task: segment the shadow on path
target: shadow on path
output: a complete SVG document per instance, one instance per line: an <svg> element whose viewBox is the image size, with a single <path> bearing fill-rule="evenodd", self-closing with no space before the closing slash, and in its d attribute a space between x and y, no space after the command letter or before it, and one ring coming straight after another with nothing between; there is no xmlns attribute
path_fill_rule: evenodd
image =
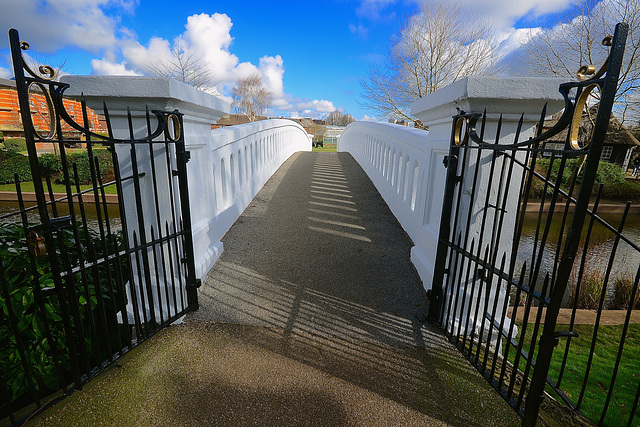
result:
<svg viewBox="0 0 640 427"><path fill-rule="evenodd" d="M298 153L286 162L261 191L223 239L225 251L199 290L200 310L190 315L191 319L261 327L251 334L251 343L337 377L434 418L456 425L483 425L493 419L489 424L507 425L518 421L507 406L449 345L438 331L425 323L427 303L422 285L409 260L412 243L359 165L346 153Z"/></svg>

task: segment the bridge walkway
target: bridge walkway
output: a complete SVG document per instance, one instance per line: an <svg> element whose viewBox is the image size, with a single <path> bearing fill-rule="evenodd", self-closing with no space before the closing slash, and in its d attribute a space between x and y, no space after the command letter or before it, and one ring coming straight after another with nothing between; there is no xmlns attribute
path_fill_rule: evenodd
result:
<svg viewBox="0 0 640 427"><path fill-rule="evenodd" d="M442 339L424 322L428 305L420 280L409 262L411 242L367 176L348 153L298 153L284 165L259 193L223 239L224 253L199 290L200 309L193 317L223 322L280 328L290 332L310 333L314 335L382 342L386 344L419 347L441 345Z"/></svg>
<svg viewBox="0 0 640 427"><path fill-rule="evenodd" d="M233 374L239 388L258 388L285 395L296 389L295 404L274 403L249 394L232 404L241 411L258 411L260 421L276 412L285 426L291 417L313 418L312 425L515 425L520 423L515 415L437 330L425 322L427 303L420 281L409 261L411 242L365 173L348 153L296 153L277 172L259 193L223 239L225 250L199 290L200 309L189 316L187 324L206 325L245 344L231 346L232 350L220 349L217 358L241 361L224 369L246 371ZM296 411L282 409L290 405L298 407ZM246 393L235 390L234 399Z"/></svg>

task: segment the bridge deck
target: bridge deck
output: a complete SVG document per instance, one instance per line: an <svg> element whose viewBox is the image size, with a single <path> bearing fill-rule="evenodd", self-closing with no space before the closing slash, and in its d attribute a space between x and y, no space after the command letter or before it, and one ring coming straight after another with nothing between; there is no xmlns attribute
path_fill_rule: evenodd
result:
<svg viewBox="0 0 640 427"><path fill-rule="evenodd" d="M199 290L200 309L189 318L208 322L186 323L197 330L217 331L212 345L219 349L215 358L224 362L224 370L238 381L236 393L245 396L232 403L243 412L257 410L262 421L278 413L279 425L287 425L292 419L306 420L294 425L519 425L519 418L435 328L423 322L427 307L425 293L409 259L411 242L363 170L348 153L298 153L286 162L259 193L223 239L225 250ZM286 395L292 387L300 397L295 404L277 404L244 392L256 388ZM197 332L198 343L208 339L208 333ZM335 414L336 402L343 414Z"/></svg>
<svg viewBox="0 0 640 427"><path fill-rule="evenodd" d="M185 324L167 328L137 348L130 361L85 392L72 394L70 401L54 414L47 413L47 425L86 425L86 413L108 425L333 426L409 426L456 425L460 426L519 425L518 417L477 372L436 330L421 322L426 305L420 283L409 263L410 241L362 170L347 153L298 153L283 165L224 238L225 251L199 291L200 310L189 315Z"/></svg>
<svg viewBox="0 0 640 427"><path fill-rule="evenodd" d="M423 323L428 305L419 279L409 261L411 242L367 176L348 153L298 153L281 168L260 192L223 239L225 250L199 291L200 310L193 316L197 319L280 328L287 331L309 333L320 336L380 341L386 344L421 347L443 344L442 337Z"/></svg>

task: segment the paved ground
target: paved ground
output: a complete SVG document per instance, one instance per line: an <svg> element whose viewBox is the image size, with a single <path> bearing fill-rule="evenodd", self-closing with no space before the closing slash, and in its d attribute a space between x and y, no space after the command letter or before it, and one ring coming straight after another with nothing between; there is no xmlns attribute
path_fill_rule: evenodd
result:
<svg viewBox="0 0 640 427"><path fill-rule="evenodd" d="M288 331L312 333L319 336L374 340L392 345L440 346L444 341L424 324L427 304L421 284L409 261L411 242L366 175L349 154L343 153L301 153L284 165L261 191L223 240L225 251L199 291L200 310L193 315L195 319L282 328Z"/></svg>
<svg viewBox="0 0 640 427"><path fill-rule="evenodd" d="M519 425L519 418L437 330L424 323L427 303L419 280L409 262L410 241L363 171L347 153L298 153L282 166L223 239L225 251L199 291L201 310L189 316L184 324L167 328L140 346L127 360L38 420L43 425L197 425L332 426Z"/></svg>

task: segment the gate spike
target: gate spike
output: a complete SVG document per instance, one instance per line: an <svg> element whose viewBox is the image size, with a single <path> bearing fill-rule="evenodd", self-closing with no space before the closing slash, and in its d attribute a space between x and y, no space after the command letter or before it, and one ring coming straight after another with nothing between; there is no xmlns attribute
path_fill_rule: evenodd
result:
<svg viewBox="0 0 640 427"><path fill-rule="evenodd" d="M495 145L499 144L499 140L501 131L503 116L501 113L497 124L497 126L495 140Z"/></svg>
<svg viewBox="0 0 640 427"><path fill-rule="evenodd" d="M536 134L536 137L538 137L542 134L543 130L544 120L546 116L547 107L549 102L545 102L545 103L541 112L540 118Z"/></svg>
<svg viewBox="0 0 640 427"><path fill-rule="evenodd" d="M129 127L129 131L130 139L133 140L134 138L134 133L133 128L131 111L129 106L127 106L127 118Z"/></svg>
<svg viewBox="0 0 640 427"><path fill-rule="evenodd" d="M108 109L105 101L103 101L103 109L105 117L109 139L114 139L112 127L111 123Z"/></svg>

